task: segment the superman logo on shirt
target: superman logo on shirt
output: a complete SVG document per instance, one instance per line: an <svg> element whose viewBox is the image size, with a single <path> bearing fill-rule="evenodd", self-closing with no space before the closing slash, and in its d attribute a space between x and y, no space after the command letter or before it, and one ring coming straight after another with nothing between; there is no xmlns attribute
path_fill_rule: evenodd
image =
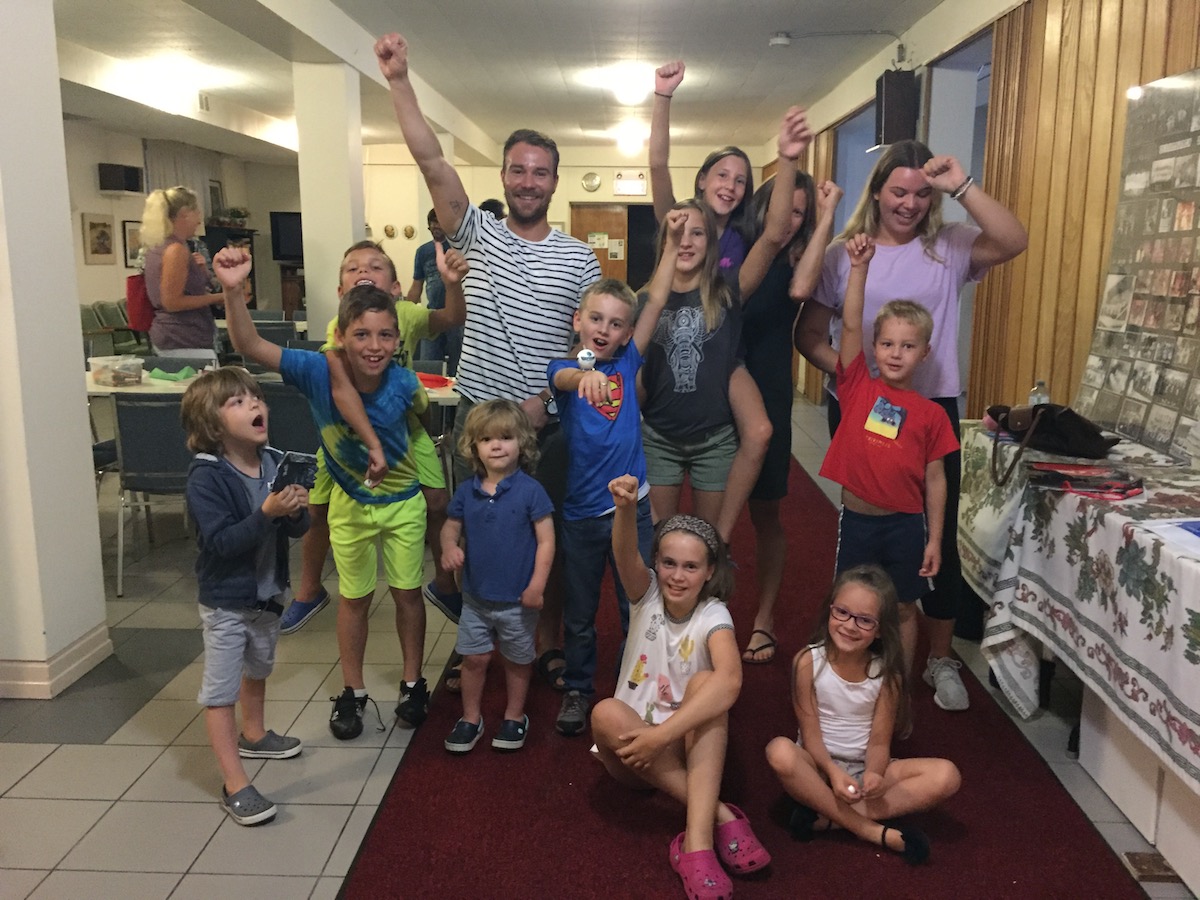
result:
<svg viewBox="0 0 1200 900"><path fill-rule="evenodd" d="M615 421L619 413L623 400L623 379L621 373L615 373L608 376L608 387L610 399L594 407L597 411L611 421Z"/></svg>

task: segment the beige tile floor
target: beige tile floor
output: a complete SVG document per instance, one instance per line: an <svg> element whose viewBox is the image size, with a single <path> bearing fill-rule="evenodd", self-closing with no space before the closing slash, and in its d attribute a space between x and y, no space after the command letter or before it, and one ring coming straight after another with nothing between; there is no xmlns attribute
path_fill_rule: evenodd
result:
<svg viewBox="0 0 1200 900"><path fill-rule="evenodd" d="M331 606L299 633L280 638L277 669L268 684L267 725L302 738L305 753L291 761L248 761L256 785L279 805L279 816L269 827L242 829L226 817L216 802L220 783L195 698L201 672L199 628L191 569L195 551L177 512L157 517L157 544L149 545L139 521L129 553L125 597L115 598L115 489L111 478L102 493L101 514L109 623L119 652L83 683L52 702L0 700L0 900L15 898L208 898L231 895L265 898L334 898L412 734L395 726L393 710L400 671L389 603L376 603L366 658L366 682L379 704L382 722L369 711L363 736L346 744L333 739L327 728L331 696L341 690ZM1079 684L1059 671L1052 708L1020 726L1110 844L1118 851L1150 849L1066 750L1066 738L1079 707ZM794 455L814 477L827 443L823 411L799 400L793 416ZM432 607L428 611L424 672L431 682L438 677L453 646L453 627ZM959 641L958 652L985 682L987 673L975 645ZM1191 897L1181 885L1151 886L1150 897ZM836 500L835 487L817 479L828 496Z"/></svg>

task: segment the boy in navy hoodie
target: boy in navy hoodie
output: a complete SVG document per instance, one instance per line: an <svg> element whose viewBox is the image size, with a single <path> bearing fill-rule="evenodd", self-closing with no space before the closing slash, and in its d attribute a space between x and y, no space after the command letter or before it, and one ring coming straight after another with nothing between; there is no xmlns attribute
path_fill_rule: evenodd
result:
<svg viewBox="0 0 1200 900"><path fill-rule="evenodd" d="M205 724L224 779L221 806L239 825L257 825L273 820L277 808L251 785L241 758L285 759L300 755L301 741L264 729L265 680L272 670L283 608L289 588L288 539L301 536L308 527L307 488L294 484L271 491L282 454L267 445L268 409L259 385L243 368L227 367L204 374L185 391L180 413L189 449L196 454L188 475L186 498L189 511L197 525L199 553L196 566L205 651L203 680L198 700L205 708ZM242 708L242 731L238 732L234 706L240 700Z"/></svg>

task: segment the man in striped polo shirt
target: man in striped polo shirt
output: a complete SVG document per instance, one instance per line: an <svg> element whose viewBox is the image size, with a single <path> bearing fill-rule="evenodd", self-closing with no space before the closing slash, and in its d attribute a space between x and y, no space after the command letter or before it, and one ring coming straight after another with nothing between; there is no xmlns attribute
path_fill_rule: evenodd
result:
<svg viewBox="0 0 1200 900"><path fill-rule="evenodd" d="M399 34L381 36L374 47L381 71L387 80L401 130L431 194L438 221L471 266L463 285L468 310L456 386L463 399L455 418L455 444L471 404L492 399L509 399L519 403L539 432L542 456L537 475L559 509L565 488L566 456L545 371L550 360L563 357L571 347L573 315L583 290L601 276L600 266L592 250L585 243L551 228L546 214L558 181L559 152L553 140L533 130L514 131L505 144L501 178L509 214L500 222L470 203L461 180L421 112L409 78L406 40ZM561 669L549 665L560 660L561 597L556 567L547 590L539 630L539 670L561 676ZM470 477L470 470L456 459L458 478Z"/></svg>

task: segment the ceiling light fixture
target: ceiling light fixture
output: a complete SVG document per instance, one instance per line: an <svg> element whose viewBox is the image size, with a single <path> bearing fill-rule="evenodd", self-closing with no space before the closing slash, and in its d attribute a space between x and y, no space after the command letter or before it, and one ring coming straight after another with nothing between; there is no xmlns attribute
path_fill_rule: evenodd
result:
<svg viewBox="0 0 1200 900"><path fill-rule="evenodd" d="M776 31L769 39L767 44L771 47L787 47L791 45L792 41L791 35L785 31Z"/></svg>
<svg viewBox="0 0 1200 900"><path fill-rule="evenodd" d="M641 105L652 91L654 83L654 66L649 63L630 61L624 61L607 66L591 68L580 72L575 79L584 86L608 90L613 94L618 103L629 106Z"/></svg>
<svg viewBox="0 0 1200 900"><path fill-rule="evenodd" d="M787 31L776 31L768 38L768 46L773 47L789 47L795 39L826 37L887 35L895 39L898 44L895 62L897 65L906 62L907 56L906 48L900 35L894 32L886 30L848 30L840 31L804 32L798 33Z"/></svg>

